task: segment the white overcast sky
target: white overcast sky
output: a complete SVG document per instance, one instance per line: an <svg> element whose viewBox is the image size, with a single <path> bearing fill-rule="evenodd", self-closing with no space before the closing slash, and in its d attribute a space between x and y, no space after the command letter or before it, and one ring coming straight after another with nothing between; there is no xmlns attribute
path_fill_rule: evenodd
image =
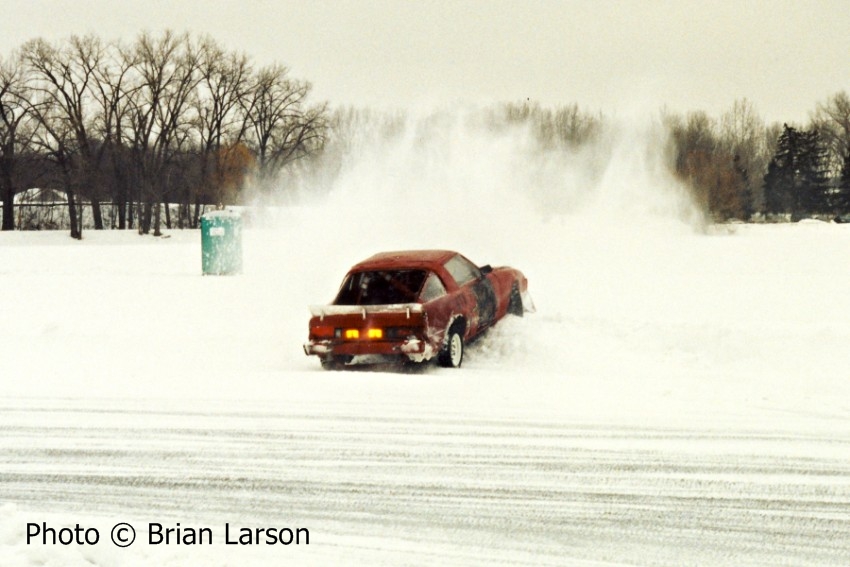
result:
<svg viewBox="0 0 850 567"><path fill-rule="evenodd" d="M4 56L34 36L56 41L74 34L96 33L105 39L131 40L141 31L175 30L210 34L228 48L248 53L257 63L280 62L314 85L314 99L339 104L400 107L462 101L469 102L535 100L546 105L577 103L586 110L617 114L640 108L655 110L664 105L675 111L704 110L717 117L737 99L748 98L768 121L805 121L815 106L840 90L850 91L850 1L846 0L640 0L618 1L592 0L332 0L1 0L0 47Z"/></svg>

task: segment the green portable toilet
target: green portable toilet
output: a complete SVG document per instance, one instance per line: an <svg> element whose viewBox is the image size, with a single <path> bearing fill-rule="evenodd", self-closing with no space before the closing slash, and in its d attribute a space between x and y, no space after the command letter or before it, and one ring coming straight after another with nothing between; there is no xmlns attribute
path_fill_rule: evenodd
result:
<svg viewBox="0 0 850 567"><path fill-rule="evenodd" d="M203 214L201 218L202 256L202 269L204 275L227 275L240 273L242 269L241 217L235 212L223 210L217 210Z"/></svg>

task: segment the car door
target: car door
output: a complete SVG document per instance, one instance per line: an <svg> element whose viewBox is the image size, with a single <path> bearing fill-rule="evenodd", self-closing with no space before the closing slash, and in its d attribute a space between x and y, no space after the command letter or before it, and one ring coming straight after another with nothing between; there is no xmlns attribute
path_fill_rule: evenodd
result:
<svg viewBox="0 0 850 567"><path fill-rule="evenodd" d="M495 322L497 304L494 287L488 276L473 263L458 253L443 265L460 287L462 292L469 295L471 303L469 312L465 313L470 323L471 331L470 335L475 335Z"/></svg>
<svg viewBox="0 0 850 567"><path fill-rule="evenodd" d="M487 275L481 274L479 278L471 285L476 302L479 320L477 325L480 331L490 326L495 322L497 303L495 291L492 283Z"/></svg>

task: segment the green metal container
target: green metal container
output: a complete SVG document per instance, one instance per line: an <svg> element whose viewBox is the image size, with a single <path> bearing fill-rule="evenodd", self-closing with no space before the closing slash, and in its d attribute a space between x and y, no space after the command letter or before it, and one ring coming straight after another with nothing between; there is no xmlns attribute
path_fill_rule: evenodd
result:
<svg viewBox="0 0 850 567"><path fill-rule="evenodd" d="M242 267L242 257L241 218L237 212L218 210L203 214L201 218L202 258L202 269L204 275L228 275L241 273Z"/></svg>

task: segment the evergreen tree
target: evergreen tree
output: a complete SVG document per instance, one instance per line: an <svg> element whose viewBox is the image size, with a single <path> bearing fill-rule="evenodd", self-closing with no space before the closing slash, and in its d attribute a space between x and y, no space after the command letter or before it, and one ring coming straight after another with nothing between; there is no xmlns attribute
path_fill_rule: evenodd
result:
<svg viewBox="0 0 850 567"><path fill-rule="evenodd" d="M764 179L764 188L765 208L767 213L776 214L792 212L795 208L794 196L796 183L797 159L799 154L800 136L798 131L784 123L783 131L778 140L776 152L768 165L768 169Z"/></svg>
<svg viewBox="0 0 850 567"><path fill-rule="evenodd" d="M843 164L838 187L836 192L833 196L832 205L834 212L840 215L847 215L850 211L850 149L843 158Z"/></svg>
<svg viewBox="0 0 850 567"><path fill-rule="evenodd" d="M817 130L800 131L785 124L777 144L777 149L768 166L768 170L764 178L765 203L766 213L791 213L793 219L799 219L805 214L822 213L828 211L829 181L827 170L827 150Z"/></svg>
<svg viewBox="0 0 850 567"><path fill-rule="evenodd" d="M814 129L801 133L801 140L797 186L799 211L809 214L825 213L830 210L829 197L828 151L818 130Z"/></svg>

